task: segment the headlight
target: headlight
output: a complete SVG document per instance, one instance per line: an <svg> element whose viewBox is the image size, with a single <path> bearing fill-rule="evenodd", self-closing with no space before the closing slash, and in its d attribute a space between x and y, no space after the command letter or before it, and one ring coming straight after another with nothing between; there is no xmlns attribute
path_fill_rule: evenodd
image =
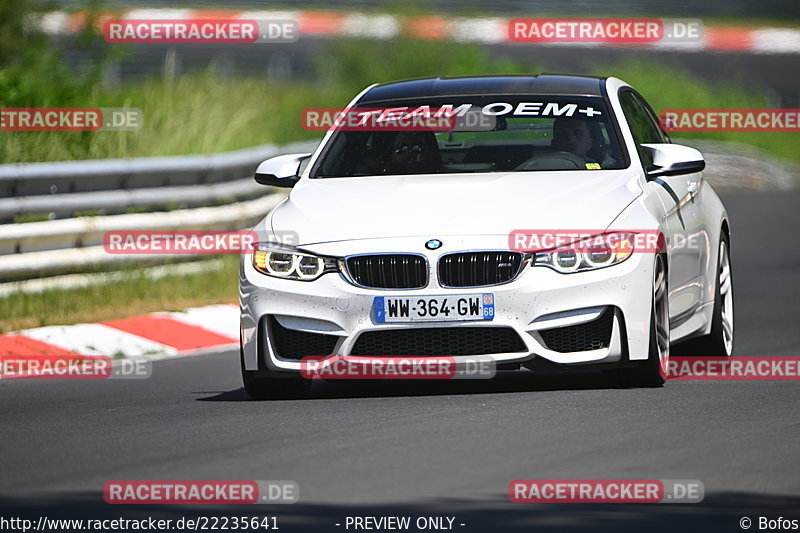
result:
<svg viewBox="0 0 800 533"><path fill-rule="evenodd" d="M532 266L545 266L564 274L596 269L611 266L623 262L633 254L635 234L629 233L608 233L599 235L547 252L538 252L533 254Z"/></svg>
<svg viewBox="0 0 800 533"><path fill-rule="evenodd" d="M329 272L334 272L338 270L336 258L320 256L292 249L284 245L277 245L273 243L256 243L253 255L253 265L256 270L262 273L273 277L306 281L312 281Z"/></svg>

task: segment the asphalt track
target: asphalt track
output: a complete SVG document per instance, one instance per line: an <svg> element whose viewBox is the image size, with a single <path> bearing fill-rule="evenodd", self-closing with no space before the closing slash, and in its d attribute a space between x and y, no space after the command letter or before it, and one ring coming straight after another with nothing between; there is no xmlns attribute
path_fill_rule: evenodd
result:
<svg viewBox="0 0 800 533"><path fill-rule="evenodd" d="M150 380L1 381L0 388L0 515L94 518L207 515L278 515L280 531L344 531L345 516L455 516L455 531L740 531L739 518L750 517L756 531L759 517L800 519L800 383L788 381L669 382L662 390L611 388L599 376L538 377L528 373L505 374L490 382L354 384L315 384L310 400L252 402L241 389L236 352L156 362ZM800 356L800 329L797 324L800 307L800 249L797 245L800 192L722 194L732 218L737 356ZM188 507L107 505L102 500L104 482L125 479L277 479L298 481L301 501L293 505ZM517 478L554 479L700 479L707 493L700 504L509 504L507 484Z"/></svg>

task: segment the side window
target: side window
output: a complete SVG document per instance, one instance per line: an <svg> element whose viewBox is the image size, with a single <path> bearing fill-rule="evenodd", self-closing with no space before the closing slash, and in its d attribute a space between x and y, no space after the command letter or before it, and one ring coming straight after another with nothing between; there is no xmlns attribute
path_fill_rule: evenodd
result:
<svg viewBox="0 0 800 533"><path fill-rule="evenodd" d="M657 132L658 135L661 139L660 143L671 143L671 140L668 135L663 129L657 115L656 114L651 107L641 95L636 94L636 99L640 106L644 111L652 126Z"/></svg>
<svg viewBox="0 0 800 533"><path fill-rule="evenodd" d="M645 168L653 164L652 156L649 151L641 147L641 144L650 143L660 143L665 142L663 135L660 130L653 122L634 94L629 91L625 91L620 96L620 100L623 111L635 141L637 151Z"/></svg>

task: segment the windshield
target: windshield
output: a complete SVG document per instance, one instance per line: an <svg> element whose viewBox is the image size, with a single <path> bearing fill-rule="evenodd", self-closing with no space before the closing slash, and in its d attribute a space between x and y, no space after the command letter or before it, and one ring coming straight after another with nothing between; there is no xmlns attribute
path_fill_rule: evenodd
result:
<svg viewBox="0 0 800 533"><path fill-rule="evenodd" d="M449 97L384 102L353 108L353 112L364 109L380 114L382 109L391 109L391 117L454 117L447 127L420 127L421 121L394 122L395 128L377 127L375 120L356 128L341 128L333 133L311 173L311 177L351 177L356 176L480 172L553 171L621 169L627 166L614 125L603 100L598 97L548 97L540 95L497 95L493 96ZM399 122L412 127L398 127Z"/></svg>

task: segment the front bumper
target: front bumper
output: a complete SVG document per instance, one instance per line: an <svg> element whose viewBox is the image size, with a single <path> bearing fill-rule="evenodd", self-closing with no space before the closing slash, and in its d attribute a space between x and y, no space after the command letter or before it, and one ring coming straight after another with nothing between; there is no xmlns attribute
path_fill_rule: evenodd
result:
<svg viewBox="0 0 800 533"><path fill-rule="evenodd" d="M596 270L564 275L542 266L527 266L515 280L506 284L477 288L442 288L438 283L435 266L439 256L456 250L439 250L425 253L431 266L429 283L426 288L411 290L388 290L357 287L339 273L329 273L312 282L277 279L254 270L250 254L244 254L240 274L241 336L245 369L288 373L301 371L299 358L283 357L270 337L274 328L330 336L334 354L350 355L362 334L379 331L433 328L509 328L521 339L523 347L512 352L492 352L482 355L498 364L522 364L540 358L559 365L604 364L616 363L626 357L631 360L646 359L648 354L653 255L636 253L621 264ZM408 324L383 324L374 321L373 302L375 296L446 296L485 293L494 294L495 315L492 321L478 320L467 322L432 322ZM564 346L569 346L568 332L579 331L578 325L598 324L606 320L611 330L609 341L599 348L565 352ZM346 255L356 253L351 242L305 248L321 254ZM559 350L550 349L553 339L559 340ZM377 251L377 243L368 243L369 252ZM404 355L430 355L430 353L404 353Z"/></svg>

